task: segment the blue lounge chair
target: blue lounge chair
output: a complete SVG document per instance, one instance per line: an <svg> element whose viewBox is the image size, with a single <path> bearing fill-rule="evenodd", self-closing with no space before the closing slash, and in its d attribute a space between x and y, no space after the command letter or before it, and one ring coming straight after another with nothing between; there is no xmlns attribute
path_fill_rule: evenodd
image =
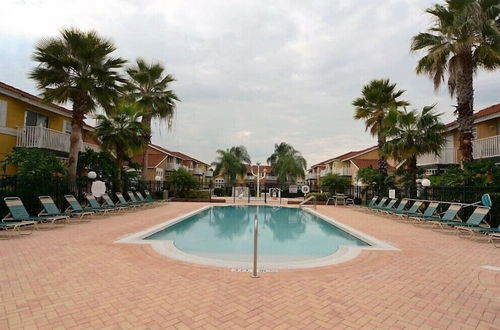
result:
<svg viewBox="0 0 500 330"><path fill-rule="evenodd" d="M379 202L378 204L375 204L371 207L369 207L369 210L373 210L382 209L386 203L388 199L388 197L383 197Z"/></svg>
<svg viewBox="0 0 500 330"><path fill-rule="evenodd" d="M82 218L86 215L89 215L88 212L70 212L66 213L62 212L61 211L55 204L53 200L50 196L39 196L39 199L43 207L43 209L39 214L39 215L44 216L78 216L78 218L70 218L71 220L80 221L88 221L90 220Z"/></svg>
<svg viewBox="0 0 500 330"><path fill-rule="evenodd" d="M440 203L438 202L430 202L427 206L423 214L408 214L408 220L411 222L417 223L422 221L425 220L435 220L440 218L435 216L435 215Z"/></svg>
<svg viewBox="0 0 500 330"><path fill-rule="evenodd" d="M133 192L132 191L128 191L127 193L129 197L130 203L134 204L135 205L144 206L148 205L147 203L139 201L135 196Z"/></svg>
<svg viewBox="0 0 500 330"><path fill-rule="evenodd" d="M124 206L120 206L114 203L110 196L107 194L103 194L102 197L106 205L105 206L113 209L117 211L123 211L128 209L128 207Z"/></svg>
<svg viewBox="0 0 500 330"><path fill-rule="evenodd" d="M86 192L85 197L89 205L91 210L95 212L98 212L105 215L105 214L109 214L107 213L114 211L114 209L110 207L105 206L101 206L98 202L93 194L89 193L87 193Z"/></svg>
<svg viewBox="0 0 500 330"><path fill-rule="evenodd" d="M408 205L409 201L407 198L403 198L395 209L388 210L384 210L383 212L389 214L399 214L405 211L406 206Z"/></svg>
<svg viewBox="0 0 500 330"><path fill-rule="evenodd" d="M2 222L7 222L11 221L18 222L25 222L23 221L33 222L33 221L37 223L37 228L45 228L47 225L51 227L58 226L62 221L63 225L68 222L69 216L65 215L57 216L30 216L21 200L17 197L5 197L4 201L8 208L9 212L2 220Z"/></svg>
<svg viewBox="0 0 500 330"><path fill-rule="evenodd" d="M479 229L481 224L489 213L490 211L490 207L484 206L477 206L474 211L469 217L465 223L461 221L443 221L438 223L441 229L448 229L451 227L462 231L466 228L471 228L469 229L475 228Z"/></svg>
<svg viewBox="0 0 500 330"><path fill-rule="evenodd" d="M122 193L118 192L115 193L115 194L118 199L118 203L116 203L116 205L124 207L135 208L139 207L141 205L130 203L132 202L127 202L124 197Z"/></svg>
<svg viewBox="0 0 500 330"><path fill-rule="evenodd" d="M393 199L389 201L389 203L381 208L377 209L375 209L375 211L385 213L392 211L390 210L395 210L394 206L398 200L397 199Z"/></svg>
<svg viewBox="0 0 500 330"><path fill-rule="evenodd" d="M97 214L89 208L83 208L76 198L72 195L64 195L65 198L69 205L67 209L64 211L67 213L74 214L72 213L77 214L81 216L91 216Z"/></svg>

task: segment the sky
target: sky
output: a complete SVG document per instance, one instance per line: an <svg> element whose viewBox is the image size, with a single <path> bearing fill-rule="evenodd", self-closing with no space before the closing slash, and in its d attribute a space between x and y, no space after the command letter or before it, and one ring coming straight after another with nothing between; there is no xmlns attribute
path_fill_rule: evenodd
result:
<svg viewBox="0 0 500 330"><path fill-rule="evenodd" d="M374 145L375 141L365 130L363 122L354 120L352 101L359 96L362 86L372 79L388 78L406 92L404 96L416 110L435 102L444 122L452 121L454 100L450 98L445 87L436 92L427 76L415 74L414 68L421 54L411 54L409 48L412 36L425 30L432 22L424 10L439 0L340 0L310 1L152 0L148 1L130 0L22 0L3 0L0 15L0 80L31 93L39 94L33 81L28 78L28 72L36 65L31 58L36 43L45 38L58 36L60 30L70 27L96 30L102 37L111 39L118 48L114 54L132 62L140 56L148 61L160 61L177 80L171 86L181 100L177 107L173 126L169 131L163 123L154 123L153 142L167 148L183 152L208 163L214 160L217 149L225 149L235 145L246 146L254 163L258 161L264 163L274 149L274 144L284 141L291 144L302 153L310 165L352 150L358 150ZM475 81L475 110L500 102L500 74L478 72Z"/></svg>

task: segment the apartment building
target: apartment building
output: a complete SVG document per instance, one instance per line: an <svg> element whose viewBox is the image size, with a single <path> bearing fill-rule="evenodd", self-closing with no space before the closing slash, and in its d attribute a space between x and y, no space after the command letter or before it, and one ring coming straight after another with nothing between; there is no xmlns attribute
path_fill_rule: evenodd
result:
<svg viewBox="0 0 500 330"><path fill-rule="evenodd" d="M473 143L473 155L474 159L491 159L500 162L500 104L496 104L474 113ZM439 156L431 154L420 156L417 160L417 166L426 169L426 174L430 175L438 173L450 166L458 166L462 160L459 149L459 135L457 122L455 121L447 124L446 139L446 144Z"/></svg>
<svg viewBox="0 0 500 330"><path fill-rule="evenodd" d="M48 103L44 102L41 98L21 90L0 81L0 160L4 159L15 147L38 148L49 150L62 159L67 159L69 155L72 111L56 104ZM83 142L81 146L82 151L87 148L99 151L99 144L91 135L92 127L86 124L83 128ZM8 166L4 174L12 175L16 173L16 168L12 166Z"/></svg>

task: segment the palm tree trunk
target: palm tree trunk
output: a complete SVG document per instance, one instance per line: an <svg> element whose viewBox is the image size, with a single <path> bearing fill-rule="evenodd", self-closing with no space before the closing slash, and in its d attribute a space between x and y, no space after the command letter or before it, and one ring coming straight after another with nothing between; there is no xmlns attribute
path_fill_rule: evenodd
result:
<svg viewBox="0 0 500 330"><path fill-rule="evenodd" d="M68 165L68 176L69 190L73 192L77 192L76 180L77 176L77 169L78 159L79 153L81 149L82 133L82 127L84 123L84 115L82 112L82 101L74 101L73 105L72 130L70 137L70 145Z"/></svg>
<svg viewBox="0 0 500 330"><path fill-rule="evenodd" d="M124 156L123 152L123 148L121 146L117 146L116 152L117 170L117 191L122 192L123 186L122 178L123 162Z"/></svg>
<svg viewBox="0 0 500 330"><path fill-rule="evenodd" d="M458 115L457 121L458 125L460 149L462 161L473 161L472 131L474 124L474 116L473 103L474 99L473 82L473 62L471 53L469 52L460 57L461 66L457 69L460 70L457 74L456 81L457 106L456 111Z"/></svg>
<svg viewBox="0 0 500 330"><path fill-rule="evenodd" d="M381 151L386 141L385 142L385 138L379 135L378 138L378 146L379 162L378 160L379 166L379 170L382 174L387 175L387 171L388 167L387 161L385 155L383 155Z"/></svg>
<svg viewBox="0 0 500 330"><path fill-rule="evenodd" d="M145 181L147 180L148 158L148 147L151 141L151 123L152 119L150 115L146 115L142 117L142 122L147 129L147 133L143 135L144 141L145 141L145 145L142 156L142 180Z"/></svg>
<svg viewBox="0 0 500 330"><path fill-rule="evenodd" d="M407 168L408 174L411 178L410 183L410 187L414 187L416 185L417 173L417 158L415 155L407 159Z"/></svg>

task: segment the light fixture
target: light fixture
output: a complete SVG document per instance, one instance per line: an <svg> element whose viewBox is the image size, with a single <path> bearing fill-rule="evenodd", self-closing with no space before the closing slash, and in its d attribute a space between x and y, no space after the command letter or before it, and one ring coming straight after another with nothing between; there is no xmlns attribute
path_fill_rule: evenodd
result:
<svg viewBox="0 0 500 330"><path fill-rule="evenodd" d="M361 179L357 181L357 186L361 187L363 185L363 181Z"/></svg>
<svg viewBox="0 0 500 330"><path fill-rule="evenodd" d="M430 180L426 178L427 179L422 179L421 182L422 186L425 187L429 187L431 185L431 181Z"/></svg>
<svg viewBox="0 0 500 330"><path fill-rule="evenodd" d="M162 180L162 177L158 175L156 176L155 177L155 181L159 182L160 181Z"/></svg>
<svg viewBox="0 0 500 330"><path fill-rule="evenodd" d="M415 181L417 185L422 183L422 179L416 179L416 181Z"/></svg>
<svg viewBox="0 0 500 330"><path fill-rule="evenodd" d="M90 171L89 173L88 171L87 177L92 180L96 179L97 177L97 173L94 171Z"/></svg>

